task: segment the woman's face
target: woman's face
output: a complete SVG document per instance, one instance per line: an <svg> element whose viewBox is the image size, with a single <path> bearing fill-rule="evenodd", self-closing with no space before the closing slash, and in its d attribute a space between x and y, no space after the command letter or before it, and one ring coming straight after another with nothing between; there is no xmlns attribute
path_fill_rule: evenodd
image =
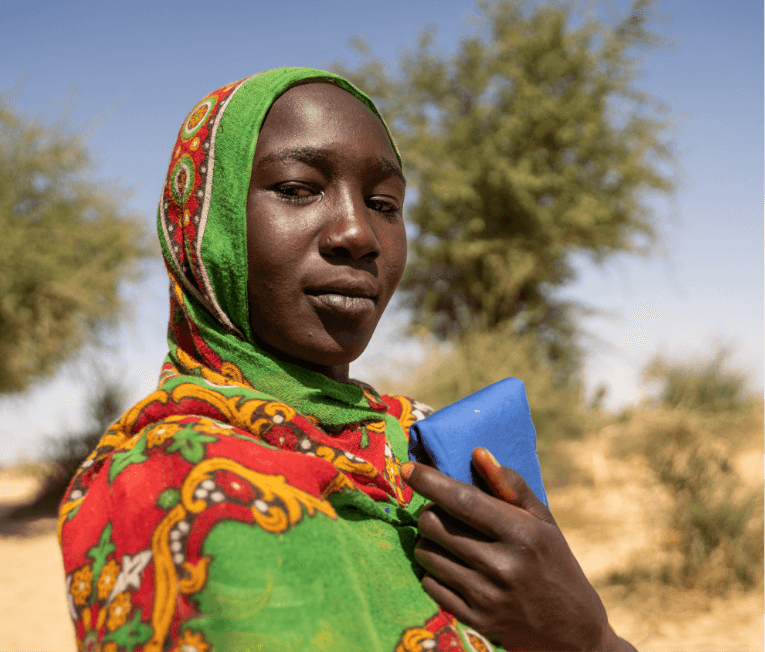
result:
<svg viewBox="0 0 765 652"><path fill-rule="evenodd" d="M328 83L311 83L291 88L274 102L263 125L257 143L247 203L248 283L251 328L259 343L279 357L311 368L339 381L348 381L348 364L362 353L403 274L407 254L403 210L405 183L386 130L374 113L350 93Z"/></svg>

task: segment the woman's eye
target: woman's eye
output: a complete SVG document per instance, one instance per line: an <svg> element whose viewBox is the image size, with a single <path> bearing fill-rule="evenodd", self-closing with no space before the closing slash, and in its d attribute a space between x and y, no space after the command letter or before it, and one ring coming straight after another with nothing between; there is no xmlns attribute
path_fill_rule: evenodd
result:
<svg viewBox="0 0 765 652"><path fill-rule="evenodd" d="M396 215L400 210L399 206L393 202L376 198L372 198L367 201L367 205L373 210L389 215Z"/></svg>
<svg viewBox="0 0 765 652"><path fill-rule="evenodd" d="M288 184L276 187L276 192L284 199L288 201L301 201L309 198L317 194L312 188L302 185Z"/></svg>

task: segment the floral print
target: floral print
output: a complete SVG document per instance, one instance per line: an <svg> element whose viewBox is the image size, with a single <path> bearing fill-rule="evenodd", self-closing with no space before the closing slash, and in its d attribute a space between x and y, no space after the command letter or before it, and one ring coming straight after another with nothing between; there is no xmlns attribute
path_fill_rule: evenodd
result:
<svg viewBox="0 0 765 652"><path fill-rule="evenodd" d="M132 607L132 601L129 593L124 592L117 595L108 608L108 615L106 623L108 630L112 631L126 622L129 613Z"/></svg>
<svg viewBox="0 0 765 652"><path fill-rule="evenodd" d="M176 645L172 650L172 652L206 652L210 649L210 645L207 643L203 634L193 632L189 629L185 629L182 634Z"/></svg>
<svg viewBox="0 0 765 652"><path fill-rule="evenodd" d="M230 471L224 470L218 471L215 475L215 482L227 495L245 503L249 503L256 498L256 494L251 485L239 475Z"/></svg>
<svg viewBox="0 0 765 652"><path fill-rule="evenodd" d="M144 429L129 451L116 446L107 465L86 467L96 469L82 493L102 492L99 505L117 495L122 501L117 508L92 510L84 516L74 509L75 519L63 516L62 525L68 538L82 537L79 562L66 578L79 649L107 652L206 652L227 647L214 640L216 611L205 611L199 597L207 591L210 568L217 562L215 549L205 553L205 535L219 521L239 521L284 540L302 523L339 518L329 497L364 492L407 510L412 493L399 479L400 463L387 439L383 422L364 421L327 433L309 419L295 417L285 423L282 411L264 400L251 420L274 416L269 428L263 428L260 437L238 435L238 429L221 427L214 419L190 416L172 417ZM389 649L403 652L433 650L493 650L489 643L474 631L465 631L459 622L442 612L410 629L399 630ZM392 418L409 421L412 409L404 397L385 397ZM327 478L313 493L298 487L322 468ZM394 551L396 546L380 539L371 550ZM174 393L175 400L198 397L196 385L188 394ZM133 516L133 504L139 501L152 507ZM280 548L279 564L289 562L289 547ZM305 476L294 475L301 464L314 470ZM327 632L317 632L311 641L329 640ZM96 518L104 525L87 530L89 520ZM108 519L117 513L122 520L116 537L117 524ZM227 539L232 551L244 546ZM147 446L149 436L156 443L162 439L163 445ZM241 401L231 400L230 405L245 405ZM382 511L393 517L389 506Z"/></svg>
<svg viewBox="0 0 765 652"><path fill-rule="evenodd" d="M100 574L97 585L98 587L98 598L102 600L106 599L114 588L115 583L120 567L118 563L113 559L110 559L103 567Z"/></svg>
<svg viewBox="0 0 765 652"><path fill-rule="evenodd" d="M297 437L290 427L282 425L275 425L266 433L264 437L267 442L279 448L291 450L295 449L299 439Z"/></svg>
<svg viewBox="0 0 765 652"><path fill-rule="evenodd" d="M182 426L178 424L161 423L149 429L146 434L146 439L148 448L160 446L168 439L181 429Z"/></svg>
<svg viewBox="0 0 765 652"><path fill-rule="evenodd" d="M208 419L204 419L194 426L196 430L210 435L227 436L232 434L235 430L232 426Z"/></svg>
<svg viewBox="0 0 765 652"><path fill-rule="evenodd" d="M89 566L86 566L74 572L72 583L70 589L75 605L85 605L87 599L91 592L91 586L93 574Z"/></svg>

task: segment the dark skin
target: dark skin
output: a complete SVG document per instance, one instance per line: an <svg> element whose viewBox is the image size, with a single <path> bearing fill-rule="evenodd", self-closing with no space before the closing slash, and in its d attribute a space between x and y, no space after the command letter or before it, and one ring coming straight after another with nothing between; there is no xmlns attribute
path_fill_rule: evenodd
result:
<svg viewBox="0 0 765 652"><path fill-rule="evenodd" d="M250 323L257 342L281 359L307 367L340 382L348 382L349 363L362 354L402 276L407 253L403 211L405 181L386 130L374 113L349 93L328 83L314 83L293 87L274 102L259 134L247 203Z"/></svg>
<svg viewBox="0 0 765 652"><path fill-rule="evenodd" d="M405 183L386 130L371 110L349 93L328 83L310 83L289 89L272 105L258 138L247 204L250 322L255 341L278 358L309 368L340 382L348 382L348 365L362 353L403 274L406 258L406 236L403 219ZM401 473L413 489L432 501L420 514L416 559L427 571L422 588L447 611L508 650L635 650L611 631L603 604L583 573L548 510L514 471L498 465L483 449L475 449L472 460L490 493L453 479L423 464L404 464Z"/></svg>

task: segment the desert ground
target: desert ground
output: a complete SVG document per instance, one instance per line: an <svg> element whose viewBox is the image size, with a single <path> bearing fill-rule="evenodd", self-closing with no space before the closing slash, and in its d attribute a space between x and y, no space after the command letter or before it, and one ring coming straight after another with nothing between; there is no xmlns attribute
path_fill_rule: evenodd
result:
<svg viewBox="0 0 765 652"><path fill-rule="evenodd" d="M608 456L608 430L569 445L572 458L586 473L588 480L549 490L550 506L588 578L596 586L606 606L614 630L642 651L669 652L753 652L763 649L763 589L746 592L734 591L723 597L649 582L626 585L608 584L609 575L664 550L659 517L669 498L646 480L646 471L637 464L615 459ZM18 652L75 652L76 644L65 601L64 575L53 519L39 519L17 528L4 528L0 533L0 614L0 650ZM0 509L28 500L38 488L35 478L20 470L0 471ZM733 461L739 474L761 490L763 482L763 443L758 436L755 446L739 452Z"/></svg>

